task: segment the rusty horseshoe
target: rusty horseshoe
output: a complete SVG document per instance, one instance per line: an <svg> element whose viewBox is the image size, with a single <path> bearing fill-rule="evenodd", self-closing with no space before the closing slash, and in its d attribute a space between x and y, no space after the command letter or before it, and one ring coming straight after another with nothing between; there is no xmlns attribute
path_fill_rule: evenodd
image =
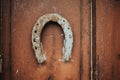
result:
<svg viewBox="0 0 120 80"><path fill-rule="evenodd" d="M48 13L50 14L46 14L40 17L35 24L32 31L32 46L35 53L35 56L38 62L39 63L43 63L46 59L45 52L43 48L42 42L40 40L41 36L40 35L44 26L46 26L44 25L50 21L57 22L62 28L65 36L64 43L62 51L63 55L62 57L62 61L63 61L65 62L70 60L72 51L73 43L73 35L69 22L64 18L58 14L56 13Z"/></svg>

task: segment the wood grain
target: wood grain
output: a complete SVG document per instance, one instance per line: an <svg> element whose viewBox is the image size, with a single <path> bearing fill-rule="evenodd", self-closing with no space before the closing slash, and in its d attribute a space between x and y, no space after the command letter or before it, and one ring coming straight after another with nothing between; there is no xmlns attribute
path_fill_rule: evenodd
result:
<svg viewBox="0 0 120 80"><path fill-rule="evenodd" d="M90 80L91 78L91 1L87 0L81 0L80 7L80 15L81 13L80 18L80 80Z"/></svg>
<svg viewBox="0 0 120 80"><path fill-rule="evenodd" d="M90 73L91 67L90 60L91 62L90 55L90 43L91 37L90 39L91 34L90 27L90 1L88 0L59 0L37 0L35 1L31 0L25 1L27 0L12 0L12 2L7 1L9 2L5 5L10 6L11 4L11 7L7 8L6 15L4 15L5 20L9 20L2 23L7 24L4 28L4 38L5 40L3 46L4 44L4 56L6 56L4 60L4 65L8 70L7 74L4 67L5 79L6 80L52 80L50 79L57 80L90 80ZM64 36L61 36L63 33L62 29L60 28L58 24L53 23L49 23L43 30L42 37L41 41L42 40L46 54L47 58L46 62L42 65L38 64L35 58L34 52L32 49L31 37L32 33L32 29L35 23L39 17L45 14L46 13L58 13L68 20L72 28L74 39L72 54L72 58L70 62L66 63L59 61L60 58L62 58L62 49Z"/></svg>
<svg viewBox="0 0 120 80"><path fill-rule="evenodd" d="M96 0L96 70L97 68L96 73L96 79L99 80L120 80L120 56L119 58L120 50L120 25L119 27L120 23L120 1L116 0Z"/></svg>

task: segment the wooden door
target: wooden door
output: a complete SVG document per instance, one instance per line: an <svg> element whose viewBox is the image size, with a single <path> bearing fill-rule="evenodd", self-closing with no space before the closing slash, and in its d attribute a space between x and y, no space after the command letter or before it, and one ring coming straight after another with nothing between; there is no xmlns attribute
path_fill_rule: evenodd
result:
<svg viewBox="0 0 120 80"><path fill-rule="evenodd" d="M4 58L4 65L3 63L4 68L3 73L4 71L4 79L7 80L81 80L89 80L90 78L90 26L90 1L88 0L26 0L3 0L3 16L4 16L3 20L4 26L3 32L4 36L3 35L3 40L4 46L3 44ZM63 57L62 56L62 49L64 37L64 35L62 37L61 34L64 34L62 28L57 24L52 22L46 25L42 32L42 34L41 39L44 46L44 51L45 49L47 59L45 63L43 64L38 64L38 63L35 57L34 52L32 48L32 41L31 43L32 31L33 27L39 17L48 13L55 13L59 14L65 18L70 23L73 34L73 42L72 57L70 61L68 62L63 62L58 60Z"/></svg>
<svg viewBox="0 0 120 80"><path fill-rule="evenodd" d="M0 26L1 33L0 40L1 40L0 44L1 50L0 54L2 53L3 58L2 75L0 74L3 78L3 80L28 80L26 79L33 80L120 80L120 26L120 0L1 0L1 28ZM38 19L38 18L47 13L56 13L64 17L70 23L71 29L73 33L73 43L72 56L69 62L63 62L58 59L62 59L62 53L63 41L65 37L64 33L60 25L56 23L52 22L48 23L44 28L41 35L41 40L43 44L47 59L44 64L39 64L36 59L32 46L31 38L32 36L32 30L34 25Z"/></svg>

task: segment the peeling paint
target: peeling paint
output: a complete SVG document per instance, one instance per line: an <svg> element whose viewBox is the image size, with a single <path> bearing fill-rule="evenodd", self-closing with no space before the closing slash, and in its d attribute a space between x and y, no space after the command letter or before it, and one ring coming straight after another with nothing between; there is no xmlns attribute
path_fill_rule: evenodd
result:
<svg viewBox="0 0 120 80"><path fill-rule="evenodd" d="M32 33L32 42L33 48L35 52L35 56L38 62L38 63L42 63L46 60L45 53L45 52L43 48L42 42L40 40L41 36L40 35L44 26L46 26L44 25L50 21L53 21L59 23L57 24L61 25L62 28L65 36L63 49L62 50L63 55L62 60L62 61L66 61L65 62L70 60L72 51L73 43L73 35L69 22L64 18L58 14L56 13L49 13L51 14L46 14L40 17L37 21L33 28ZM63 35L62 33L61 35Z"/></svg>

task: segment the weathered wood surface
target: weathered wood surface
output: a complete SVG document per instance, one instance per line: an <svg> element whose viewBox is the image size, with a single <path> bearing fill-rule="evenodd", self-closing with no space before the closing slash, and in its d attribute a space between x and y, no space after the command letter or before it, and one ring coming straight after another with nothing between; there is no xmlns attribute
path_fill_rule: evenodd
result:
<svg viewBox="0 0 120 80"><path fill-rule="evenodd" d="M49 0L51 1L45 0L35 0L37 1L29 0L14 0L10 1L6 1L7 3L8 4L4 3L5 6L7 6L3 8L6 10L2 11L7 15L3 15L6 21L3 22L5 27L4 28L4 61L4 67L5 65L4 72L4 76L5 80L10 80L8 79L15 80L52 80L50 79L57 80L90 80L90 51L90 1L88 0ZM51 23L44 28L42 35L42 40L46 54L47 58L46 63L41 65L37 63L36 59L35 58L34 51L32 50L32 46L31 39L32 29L35 23L39 17L45 14L46 13L58 13L64 17L68 20L72 28L74 39L73 49L72 52L72 58L70 62L66 63L64 63L58 60L62 57L62 49L64 36L61 36L63 33L62 29L56 24ZM7 7L10 6L9 8Z"/></svg>
<svg viewBox="0 0 120 80"><path fill-rule="evenodd" d="M51 80L49 79L58 80L90 80L91 76L91 72L93 68L93 73L92 78L95 80L119 80L120 78L120 34L120 26L119 28L120 22L120 1L118 0L93 0L93 2L96 1L96 3L93 3L92 24L93 27L92 32L92 38L91 40L91 29L90 26L91 18L90 7L91 5L89 0L76 0L72 1L68 0L62 0L58 1L54 0L47 1L43 0L37 0L35 1L31 0L25 1L27 0L3 0L2 15L2 23L3 29L2 34L3 34L2 38L3 44L4 59L3 70L4 80L28 80L26 79L33 80ZM49 23L43 30L42 36L42 40L47 56L47 60L45 64L39 65L36 60L35 57L34 53L32 49L31 36L32 29L34 25L38 18L46 13L51 13L53 12L58 13L67 19L72 27L73 34L74 36L74 40L72 58L70 62L66 63L64 63L58 60L62 57L62 49L64 36L61 36L63 33L62 29L60 28L58 24L53 23ZM90 44L92 39L92 56L93 59L91 59L91 52L90 48L91 50ZM91 65L91 60L92 60L93 65Z"/></svg>
<svg viewBox="0 0 120 80"><path fill-rule="evenodd" d="M96 67L96 79L99 80L120 80L120 0L96 0L96 64L97 62Z"/></svg>

